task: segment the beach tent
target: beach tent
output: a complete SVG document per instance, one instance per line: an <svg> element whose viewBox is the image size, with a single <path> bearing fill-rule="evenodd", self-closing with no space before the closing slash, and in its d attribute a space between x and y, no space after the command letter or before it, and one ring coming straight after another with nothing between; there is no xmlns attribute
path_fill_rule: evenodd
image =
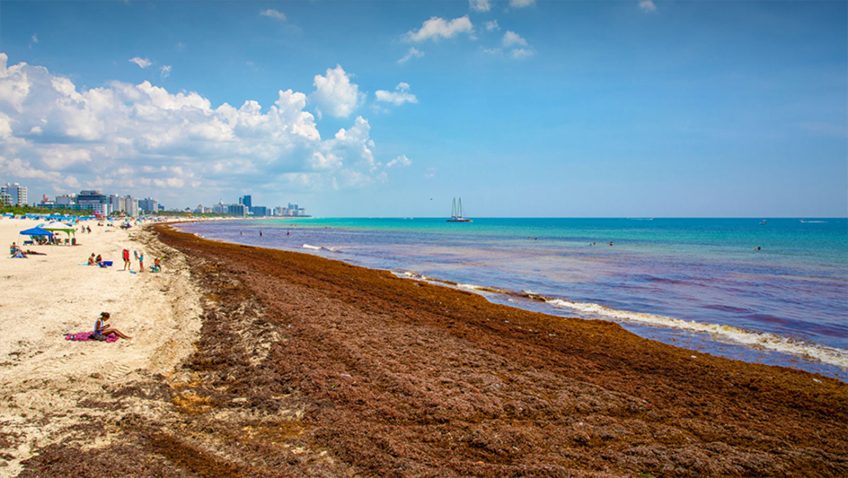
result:
<svg viewBox="0 0 848 478"><path fill-rule="evenodd" d="M30 237L39 236L43 236L52 237L53 233L40 227L36 227L21 231L20 232L21 235L32 236Z"/></svg>
<svg viewBox="0 0 848 478"><path fill-rule="evenodd" d="M59 232L64 232L70 236L76 232L74 227L64 223L55 221L41 227L46 230L54 233Z"/></svg>

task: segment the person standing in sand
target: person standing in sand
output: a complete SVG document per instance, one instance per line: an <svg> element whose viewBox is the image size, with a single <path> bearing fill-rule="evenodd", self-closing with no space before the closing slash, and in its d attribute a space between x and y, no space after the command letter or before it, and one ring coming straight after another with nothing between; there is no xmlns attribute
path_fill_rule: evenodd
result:
<svg viewBox="0 0 848 478"><path fill-rule="evenodd" d="M125 248L124 248L122 252L122 257L124 262L124 266L123 270L130 270L131 268L130 257L129 250Z"/></svg>
<svg viewBox="0 0 848 478"><path fill-rule="evenodd" d="M131 339L131 337L114 328L106 322L110 319L110 313L106 312L102 312L99 319L95 323L94 333L93 333L95 340L103 340L107 335L114 334L123 339L127 340Z"/></svg>
<svg viewBox="0 0 848 478"><path fill-rule="evenodd" d="M140 267L140 272L144 272L144 255L143 250L142 252L138 254L138 259Z"/></svg>

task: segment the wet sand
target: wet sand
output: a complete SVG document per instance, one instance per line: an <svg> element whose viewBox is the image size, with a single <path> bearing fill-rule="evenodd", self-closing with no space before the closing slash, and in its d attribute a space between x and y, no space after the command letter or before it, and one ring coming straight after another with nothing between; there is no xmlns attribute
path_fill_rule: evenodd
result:
<svg viewBox="0 0 848 478"><path fill-rule="evenodd" d="M106 389L96 406L122 411L118 421L93 417L86 429L93 439L108 430L113 446L82 450L76 442L44 447L20 476L750 476L848 476L848 384L796 370L731 361L642 339L611 323L559 318L493 304L471 293L394 277L388 272L371 270L304 254L213 242L157 225L160 241L184 254L203 299L202 327L195 352L172 373ZM126 404L142 400L158 413L126 411Z"/></svg>

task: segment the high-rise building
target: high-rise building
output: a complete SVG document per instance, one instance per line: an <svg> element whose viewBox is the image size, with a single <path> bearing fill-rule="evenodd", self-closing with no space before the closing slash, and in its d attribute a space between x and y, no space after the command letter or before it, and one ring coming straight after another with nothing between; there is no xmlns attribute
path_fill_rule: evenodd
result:
<svg viewBox="0 0 848 478"><path fill-rule="evenodd" d="M246 216L248 211L246 205L242 204L231 204L227 206L227 214L235 215L240 216Z"/></svg>
<svg viewBox="0 0 848 478"><path fill-rule="evenodd" d="M27 187L23 186L18 183L6 183L5 186L0 187L0 195L4 194L9 196L5 200L9 202L9 205L16 206L24 206L28 204Z"/></svg>
<svg viewBox="0 0 848 478"><path fill-rule="evenodd" d="M158 202L150 197L138 200L139 210L149 213L156 212L158 209Z"/></svg>
<svg viewBox="0 0 848 478"><path fill-rule="evenodd" d="M252 196L250 195L243 195L245 196L239 198L239 204L242 204L248 208L248 211L252 206Z"/></svg>
<svg viewBox="0 0 848 478"><path fill-rule="evenodd" d="M98 212L102 210L102 204L110 204L110 198L97 190L83 190L76 196L76 203L79 205L81 209L89 209Z"/></svg>

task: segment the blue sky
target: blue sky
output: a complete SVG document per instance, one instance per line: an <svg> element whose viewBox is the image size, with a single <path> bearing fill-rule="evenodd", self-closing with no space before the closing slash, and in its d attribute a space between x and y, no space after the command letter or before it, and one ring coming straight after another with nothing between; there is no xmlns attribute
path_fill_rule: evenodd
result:
<svg viewBox="0 0 848 478"><path fill-rule="evenodd" d="M252 193L255 202L272 206L295 200L321 216L437 216L449 213L451 196L462 195L469 216L843 216L848 214L848 15L846 2L702 2L660 1L583 2L511 0L436 2L187 2L4 2L0 9L0 145L0 180L28 183L31 197L90 188L158 197L169 207L234 201L239 194Z"/></svg>

